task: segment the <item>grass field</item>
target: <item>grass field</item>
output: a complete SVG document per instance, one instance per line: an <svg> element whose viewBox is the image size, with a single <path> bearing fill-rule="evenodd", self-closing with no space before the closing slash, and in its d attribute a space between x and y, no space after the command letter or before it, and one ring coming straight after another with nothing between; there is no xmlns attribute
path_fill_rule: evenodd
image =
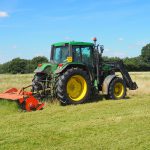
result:
<svg viewBox="0 0 150 150"><path fill-rule="evenodd" d="M29 150L33 149L40 150L62 149L67 150L81 150L79 149L90 150L101 149L105 150L109 149L116 150L123 150L121 149L130 150L145 150L150 149L150 72L143 73L131 73L132 78L136 81L139 87L138 91L128 91L127 99L123 100L106 100L103 98L95 102L81 105L73 106L60 106L59 103L47 103L47 105L42 111L28 112L24 112L20 110L15 102L5 101L0 101L0 150ZM27 85L31 83L32 75L0 75L0 92L12 87L16 87L20 88Z"/></svg>

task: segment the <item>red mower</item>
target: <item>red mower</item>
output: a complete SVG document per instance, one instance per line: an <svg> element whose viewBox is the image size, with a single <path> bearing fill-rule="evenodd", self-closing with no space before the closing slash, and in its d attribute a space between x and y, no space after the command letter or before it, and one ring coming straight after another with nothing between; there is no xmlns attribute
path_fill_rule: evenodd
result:
<svg viewBox="0 0 150 150"><path fill-rule="evenodd" d="M12 88L8 90L3 93L0 94L0 99L2 99L3 101L3 99L15 101L18 101L22 109L26 110L27 111L40 110L44 107L44 103L40 103L34 96L34 93L32 92L28 92L24 90L29 87L31 86L29 86L24 88L23 88L19 90L15 88Z"/></svg>

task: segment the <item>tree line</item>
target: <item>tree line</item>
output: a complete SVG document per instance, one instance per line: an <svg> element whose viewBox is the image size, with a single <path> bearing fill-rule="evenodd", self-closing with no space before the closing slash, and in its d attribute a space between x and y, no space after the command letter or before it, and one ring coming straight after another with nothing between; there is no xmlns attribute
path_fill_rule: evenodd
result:
<svg viewBox="0 0 150 150"><path fill-rule="evenodd" d="M141 49L141 55L136 57L131 58L125 57L127 58L122 59L128 71L150 71L150 43L148 44ZM106 61L117 61L121 60L121 59L117 57L113 57L109 58L108 57L104 57L102 58Z"/></svg>
<svg viewBox="0 0 150 150"><path fill-rule="evenodd" d="M108 61L114 62L116 61L123 60L124 64L128 71L134 71L132 72L137 71L150 71L150 63L144 60L143 57L139 56L137 57L130 58L126 57L127 58L122 59L118 57L109 57L111 58L107 57L103 57L103 60Z"/></svg>
<svg viewBox="0 0 150 150"><path fill-rule="evenodd" d="M38 64L43 63L47 63L48 61L48 59L46 57L42 56L37 56L39 57L35 57L31 60L23 59L19 58L15 58L10 61L3 64L0 64L0 74L8 73L15 74L19 73L23 74L28 73L33 73ZM124 63L128 71L150 71L150 44L147 44L147 45L143 47L141 51L141 55L137 57L130 58L126 57L127 58L122 59L118 57L108 57L104 56L103 59L105 61L112 61L112 62L116 61L123 60Z"/></svg>
<svg viewBox="0 0 150 150"><path fill-rule="evenodd" d="M0 64L0 74L8 73L13 74L14 74L21 73L19 74L33 73L33 72L37 66L38 64L43 63L47 63L48 61L48 60L46 57L42 56L37 56L39 57L35 57L31 60L23 59L19 58L15 58L10 61L3 64Z"/></svg>

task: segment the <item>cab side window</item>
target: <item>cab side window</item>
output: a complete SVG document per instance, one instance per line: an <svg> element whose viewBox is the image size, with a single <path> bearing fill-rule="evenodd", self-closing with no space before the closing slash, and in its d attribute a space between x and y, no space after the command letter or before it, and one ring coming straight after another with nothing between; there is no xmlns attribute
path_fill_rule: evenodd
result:
<svg viewBox="0 0 150 150"><path fill-rule="evenodd" d="M88 65L92 65L92 59L91 55L92 47L90 46L73 46L73 56L74 62L83 62L83 63Z"/></svg>
<svg viewBox="0 0 150 150"><path fill-rule="evenodd" d="M81 62L81 56L80 47L78 46L74 46L73 49L73 53L74 61L77 62Z"/></svg>
<svg viewBox="0 0 150 150"><path fill-rule="evenodd" d="M81 47L82 58L82 62L84 62L86 64L91 64L91 47L87 46L83 47Z"/></svg>

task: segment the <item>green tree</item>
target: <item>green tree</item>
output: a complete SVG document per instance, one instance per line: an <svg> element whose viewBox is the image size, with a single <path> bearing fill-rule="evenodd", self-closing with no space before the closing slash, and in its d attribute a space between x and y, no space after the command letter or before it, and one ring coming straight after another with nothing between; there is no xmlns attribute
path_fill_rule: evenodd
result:
<svg viewBox="0 0 150 150"><path fill-rule="evenodd" d="M26 69L27 73L33 73L34 69L35 69L33 63L32 65L32 61L30 60L28 60L27 63Z"/></svg>
<svg viewBox="0 0 150 150"><path fill-rule="evenodd" d="M34 57L31 61L32 64L34 69L36 68L38 64L45 63L49 62L48 61L48 59L44 56L36 56L38 57Z"/></svg>
<svg viewBox="0 0 150 150"><path fill-rule="evenodd" d="M8 68L8 72L13 74L22 73L28 73L27 70L27 64L28 60L17 58L13 59L12 62L11 60Z"/></svg>
<svg viewBox="0 0 150 150"><path fill-rule="evenodd" d="M142 58L143 57L146 62L150 63L150 43L148 44L142 48L141 53Z"/></svg>
<svg viewBox="0 0 150 150"><path fill-rule="evenodd" d="M126 67L128 71L141 71L139 70L143 68L140 68L140 65L142 61L140 57L128 58L128 57L123 60Z"/></svg>
<svg viewBox="0 0 150 150"><path fill-rule="evenodd" d="M102 59L103 57L103 61L108 61L113 62L121 60L121 58L117 57L111 57L103 56Z"/></svg>
<svg viewBox="0 0 150 150"><path fill-rule="evenodd" d="M8 73L9 73L9 68L10 62L5 62L7 63L1 64L0 71L1 74Z"/></svg>
<svg viewBox="0 0 150 150"><path fill-rule="evenodd" d="M3 66L4 65L0 64L0 74L4 73L2 71Z"/></svg>

